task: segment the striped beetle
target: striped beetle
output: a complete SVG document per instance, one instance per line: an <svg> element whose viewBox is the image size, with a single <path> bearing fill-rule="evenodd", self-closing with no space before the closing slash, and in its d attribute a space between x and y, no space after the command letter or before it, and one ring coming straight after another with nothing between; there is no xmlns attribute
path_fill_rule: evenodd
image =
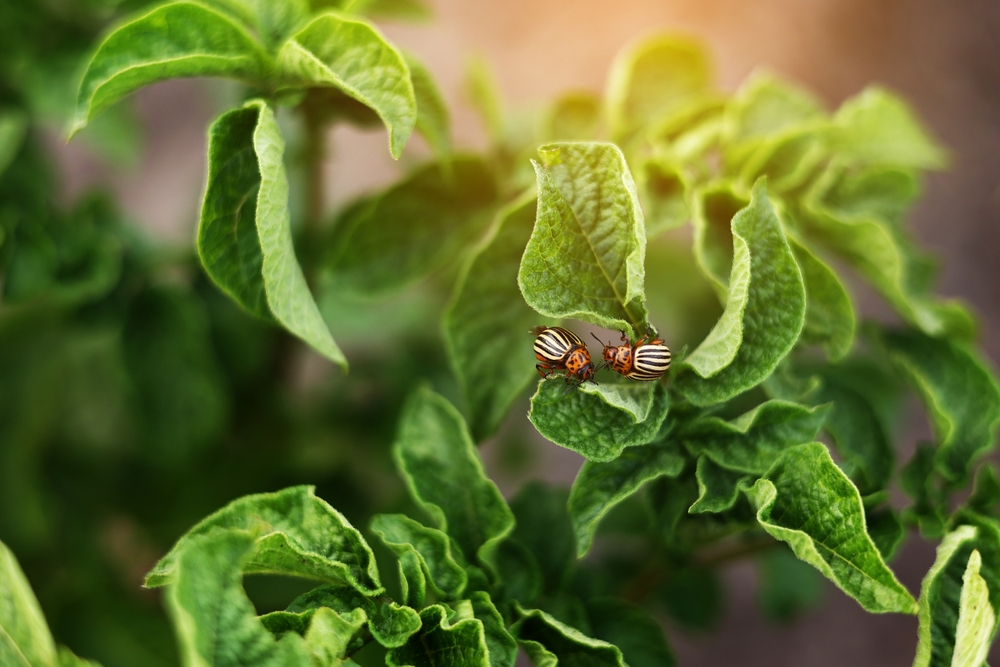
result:
<svg viewBox="0 0 1000 667"><path fill-rule="evenodd" d="M565 370L567 384L572 384L572 379L577 378L576 386L587 381L593 382L595 371L589 351L579 337L569 330L559 327L535 327L532 331L536 336L534 347L535 356L541 363L535 365L541 377L546 378L558 371Z"/></svg>
<svg viewBox="0 0 1000 667"><path fill-rule="evenodd" d="M657 338L650 327L644 336L633 344L623 330L621 334L622 345L616 346L605 344L594 336L604 347L603 354L605 366L610 368L630 379L638 381L652 381L661 377L669 368L671 361L671 354L669 349L661 338ZM653 340L648 340L652 334Z"/></svg>

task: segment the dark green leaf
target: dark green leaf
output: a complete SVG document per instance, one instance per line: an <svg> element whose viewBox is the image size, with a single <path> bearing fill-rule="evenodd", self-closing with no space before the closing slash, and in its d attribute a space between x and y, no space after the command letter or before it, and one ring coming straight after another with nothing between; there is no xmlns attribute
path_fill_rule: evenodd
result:
<svg viewBox="0 0 1000 667"><path fill-rule="evenodd" d="M624 661L631 667L671 667L676 664L674 657L665 639L663 630L659 623L641 608L618 598L593 598L585 604L594 637L605 641L616 646L621 650Z"/></svg>
<svg viewBox="0 0 1000 667"><path fill-rule="evenodd" d="M789 544L798 558L811 564L870 612L884 612L916 613L916 602L889 570L865 529L864 511L858 491L832 460L825 446L819 442L792 447L783 454L765 476L746 492L757 509L758 522L770 535Z"/></svg>
<svg viewBox="0 0 1000 667"><path fill-rule="evenodd" d="M534 375L534 358L528 333L538 317L524 302L517 285L518 268L534 223L536 203L532 193L501 209L485 244L472 253L457 282L456 289L444 316L444 336L452 363L462 384L469 411L471 431L478 442L496 432L511 404Z"/></svg>
<svg viewBox="0 0 1000 667"><path fill-rule="evenodd" d="M969 466L977 457L994 446L997 428L1000 423L1000 385L983 361L962 343L933 338L914 331L904 332L886 332L880 337L892 361L902 368L922 397L934 429L938 448L934 461L943 476L958 485L966 479Z"/></svg>
<svg viewBox="0 0 1000 667"><path fill-rule="evenodd" d="M349 208L337 223L338 239L328 260L333 288L340 292L370 296L379 296L399 290L428 273L454 260L461 250L480 234L489 220L490 209L497 196L496 182L488 166L479 157L457 156L447 162L426 165L365 204Z"/></svg>
<svg viewBox="0 0 1000 667"><path fill-rule="evenodd" d="M935 469L935 448L923 443L918 445L913 457L900 469L900 486L905 493L916 502L904 510L903 517L909 522L916 521L923 536L929 539L939 539L944 533L945 515L948 510L944 492L939 487Z"/></svg>
<svg viewBox="0 0 1000 667"><path fill-rule="evenodd" d="M511 631L536 667L627 667L620 650L615 646L604 641L587 637L574 628L562 623L543 611L535 609L528 611L520 610L520 619L511 627Z"/></svg>
<svg viewBox="0 0 1000 667"><path fill-rule="evenodd" d="M178 462L222 436L228 409L223 379L216 364L207 318L197 301L181 292L162 287L149 289L129 305L122 334L125 366L138 400L143 432L159 461Z"/></svg>
<svg viewBox="0 0 1000 667"><path fill-rule="evenodd" d="M647 320L643 282L646 239L643 219L634 184L623 154L615 145L601 143L561 143L539 147L540 162L534 162L538 193L537 219L520 267L518 282L527 303L539 313L553 318L572 317L614 330L640 328Z"/></svg>
<svg viewBox="0 0 1000 667"><path fill-rule="evenodd" d="M971 523L960 524L945 536L937 550L937 558L922 582L918 615L919 623L917 651L913 667L931 667L957 665L981 665L996 630L996 611L1000 606L1000 559L1000 527L989 519L973 519ZM982 654L977 661L959 658L967 652L975 653L981 650Z"/></svg>
<svg viewBox="0 0 1000 667"><path fill-rule="evenodd" d="M240 556L245 573L264 573L292 575L336 583L347 583L366 595L376 595L382 591L374 556L361 535L341 514L315 495L313 486L297 486L273 493L250 495L237 500L204 519L187 532L147 575L145 586L154 587L170 583L177 575L177 562L189 542L201 535L231 528L253 531L255 539L246 557Z"/></svg>
<svg viewBox="0 0 1000 667"><path fill-rule="evenodd" d="M812 408L780 400L772 400L760 405L730 422L711 416L693 420L682 428L677 437L695 456L703 454L720 466L736 472L764 474L789 447L813 441L823 425L830 406L821 406Z"/></svg>
<svg viewBox="0 0 1000 667"><path fill-rule="evenodd" d="M674 569L668 576L667 580L659 591L658 596L673 620L685 628L696 631L705 631L711 629L719 621L724 605L722 584L714 571L706 568L687 567Z"/></svg>
<svg viewBox="0 0 1000 667"><path fill-rule="evenodd" d="M371 529L378 534L390 549L400 557L409 552L414 554L421 564L421 568L435 592L446 599L458 599L468 583L468 577L464 569L452 556L450 539L446 534L438 530L426 527L404 515L378 515L372 519Z"/></svg>
<svg viewBox="0 0 1000 667"><path fill-rule="evenodd" d="M582 467L573 484L568 503L568 510L575 530L577 556L582 557L590 548L598 523L613 507L635 493L646 482L663 476L676 477L684 467L684 459L674 446L658 443L625 449L616 459L603 463L588 461Z"/></svg>
<svg viewBox="0 0 1000 667"><path fill-rule="evenodd" d="M15 557L6 545L0 542L0 663L14 667L44 667L56 664L56 647L38 602L28 582Z"/></svg>
<svg viewBox="0 0 1000 667"><path fill-rule="evenodd" d="M705 92L710 86L712 77L709 59L701 43L688 37L674 34L661 34L646 38L621 51L612 66L606 97L612 136L620 140L635 131L680 110L693 98Z"/></svg>
<svg viewBox="0 0 1000 667"><path fill-rule="evenodd" d="M725 311L713 330L694 352L680 363L674 374L675 387L696 405L710 405L727 400L757 385L769 376L798 339L804 323L806 306L803 279L778 219L768 199L765 184L762 180L754 188L751 203L734 217L731 224L734 252Z"/></svg>
<svg viewBox="0 0 1000 667"><path fill-rule="evenodd" d="M816 605L821 599L823 592L822 580L816 569L803 561L797 559L789 548L771 549L758 559L760 585L757 594L758 602L769 617L778 621L787 622L805 610Z"/></svg>
<svg viewBox="0 0 1000 667"><path fill-rule="evenodd" d="M869 397L860 393L848 384L842 382L833 374L828 373L823 376L822 385L810 397L813 402L831 404L824 428L831 436L838 452L845 458L842 467L856 482L861 492L867 494L886 488L890 481L894 467L894 451L886 428Z"/></svg>
<svg viewBox="0 0 1000 667"><path fill-rule="evenodd" d="M221 667L235 666L272 667L308 667L312 663L303 639L294 633L287 633L278 641L263 626L241 586L242 578L255 554L258 541L252 533L240 530L228 529L192 536L175 555L173 576L166 595L166 604L177 634L181 654L185 663Z"/></svg>
<svg viewBox="0 0 1000 667"><path fill-rule="evenodd" d="M28 115L21 111L16 109L3 109L0 113L0 178L15 158L23 143L28 129Z"/></svg>
<svg viewBox="0 0 1000 667"><path fill-rule="evenodd" d="M867 532L881 555L884 561L889 562L895 554L898 547L905 536L906 532L897 513L890 507L870 508L866 506L865 509Z"/></svg>
<svg viewBox="0 0 1000 667"><path fill-rule="evenodd" d="M592 461L609 461L618 457L624 448L647 444L655 438L668 412L668 397L664 386L658 382L603 383L599 385L584 384L568 392L566 383L560 379L550 378L540 382L531 402L528 418L541 434L552 442L575 451Z"/></svg>
<svg viewBox="0 0 1000 667"><path fill-rule="evenodd" d="M294 252L288 206L288 182L283 163L284 143L272 110L263 101L253 100L243 107L223 114L210 128L208 180L198 232L198 251L206 271L219 287L250 312L266 319L273 318L326 357L346 368L346 360L334 341L316 306Z"/></svg>
<svg viewBox="0 0 1000 667"><path fill-rule="evenodd" d="M345 619L352 620L356 632L367 621L368 628L374 638L382 645L389 648L401 646L420 628L420 619L418 613L410 607L398 605L394 602L367 597L352 587L340 585L323 585L296 598L288 607L289 613L301 613L326 607L334 611ZM358 621L354 621L357 617L351 615L358 610L363 610L364 616Z"/></svg>
<svg viewBox="0 0 1000 667"><path fill-rule="evenodd" d="M59 646L57 667L101 667L97 662L84 659L77 656L71 651L65 647Z"/></svg>
<svg viewBox="0 0 1000 667"><path fill-rule="evenodd" d="M423 64L407 52L404 56L409 70L417 107L416 129L424 138L438 157L444 158L451 153L450 118L446 103L431 74Z"/></svg>
<svg viewBox="0 0 1000 667"><path fill-rule="evenodd" d="M328 86L336 88L374 110L382 120L389 133L389 146L392 156L398 159L417 121L418 115L417 101L409 69L403 55L372 26L365 21L338 14L327 13L316 16L283 45L278 55L283 75L291 81L301 86Z"/></svg>
<svg viewBox="0 0 1000 667"><path fill-rule="evenodd" d="M390 650L386 658L386 664L390 667L492 667L482 622L477 619L460 613L449 616L449 610L440 603L426 608L420 614L422 625L420 631L409 640L404 646Z"/></svg>
<svg viewBox="0 0 1000 667"><path fill-rule="evenodd" d="M319 607L296 613L284 611L273 612L260 617L261 624L276 637L288 632L294 632L304 637L308 648L313 654L314 662L322 665L337 664L344 656L361 648L365 642L362 633L368 619L364 609L358 608L342 613L328 607ZM414 610L413 615L419 627L419 617Z"/></svg>
<svg viewBox="0 0 1000 667"><path fill-rule="evenodd" d="M752 477L743 473L731 471L718 465L707 455L698 456L696 471L696 477L698 488L698 499L689 507L688 512L693 514L702 513L719 513L724 512L732 508L738 500L740 482L747 483L751 481Z"/></svg>
<svg viewBox="0 0 1000 667"><path fill-rule="evenodd" d="M402 597L403 602L412 607L419 608L423 606L426 595L426 576L424 572L424 565L419 555L414 551L407 551L399 556L399 569Z"/></svg>
<svg viewBox="0 0 1000 667"><path fill-rule="evenodd" d="M488 564L497 545L514 528L514 517L494 483L486 477L483 467L462 417L448 401L425 386L414 391L404 406L393 451L398 466L414 499L432 519L435 525L455 540L470 563Z"/></svg>
<svg viewBox="0 0 1000 667"><path fill-rule="evenodd" d="M966 501L966 507L973 511L986 516L996 517L1000 508L1000 486L994 466L986 462L977 469L972 493Z"/></svg>
<svg viewBox="0 0 1000 667"><path fill-rule="evenodd" d="M71 135L83 128L90 120L104 109L128 94L144 86L171 78L217 76L239 79L253 85L262 85L274 74L274 61L245 28L222 13L193 2L172 2L157 8L144 15L120 25L105 38L91 60L80 84L75 116L70 131Z"/></svg>
<svg viewBox="0 0 1000 667"><path fill-rule="evenodd" d="M499 545L495 557L498 576L503 585L498 598L506 601L515 600L525 604L533 603L541 593L543 583L541 571L537 558L533 554L525 545L513 538L508 538Z"/></svg>
<svg viewBox="0 0 1000 667"><path fill-rule="evenodd" d="M552 488L540 483L535 482L525 485L511 503L511 508L517 521L512 536L530 551L540 567L545 593L553 593L565 579L575 563L574 532L567 510L568 490L560 488Z"/></svg>

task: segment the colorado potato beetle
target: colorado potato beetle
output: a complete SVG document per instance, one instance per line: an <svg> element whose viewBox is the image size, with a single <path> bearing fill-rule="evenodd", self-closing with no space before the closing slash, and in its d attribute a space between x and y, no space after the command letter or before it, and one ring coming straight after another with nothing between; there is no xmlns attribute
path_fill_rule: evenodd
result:
<svg viewBox="0 0 1000 667"><path fill-rule="evenodd" d="M605 344L594 336L604 347L603 356L605 365L628 378L637 381L652 381L661 377L669 368L671 361L671 353L663 340L656 337L649 328L646 334L633 344L623 330L621 334L622 345L616 346Z"/></svg>
<svg viewBox="0 0 1000 667"><path fill-rule="evenodd" d="M536 327L532 332L536 334L534 345L534 352L540 363L535 368L544 379L558 371L565 370L567 383L571 384L573 378L577 380L577 385L587 381L593 381L595 370L589 351L579 337L569 330L559 327Z"/></svg>

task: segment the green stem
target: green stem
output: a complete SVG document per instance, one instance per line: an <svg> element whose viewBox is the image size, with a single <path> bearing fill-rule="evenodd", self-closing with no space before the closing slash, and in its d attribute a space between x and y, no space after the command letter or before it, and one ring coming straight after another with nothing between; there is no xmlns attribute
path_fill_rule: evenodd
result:
<svg viewBox="0 0 1000 667"><path fill-rule="evenodd" d="M307 238L315 238L319 232L325 211L324 184L324 163L327 156L326 150L325 133L328 125L316 99L307 96L301 106L304 124L304 143L301 149L301 157L305 174L305 205L303 230Z"/></svg>

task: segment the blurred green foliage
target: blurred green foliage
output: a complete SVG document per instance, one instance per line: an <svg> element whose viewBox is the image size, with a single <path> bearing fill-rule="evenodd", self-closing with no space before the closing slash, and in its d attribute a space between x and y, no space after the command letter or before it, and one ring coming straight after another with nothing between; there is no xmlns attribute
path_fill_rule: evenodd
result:
<svg viewBox="0 0 1000 667"><path fill-rule="evenodd" d="M920 613L917 665L951 664L952 654L980 660L996 632L1000 567L997 475L982 465L966 505L954 505L1000 424L1000 388L973 346L974 320L963 306L932 295L933 268L903 224L925 171L943 167L947 159L902 101L879 87L866 90L830 114L809 93L771 75L755 74L732 96L714 90L709 57L692 39L662 34L630 45L614 62L605 96L571 91L532 115L506 110L485 62L470 67L469 89L491 143L482 154L452 153L448 111L426 68L383 37L369 17L424 18L427 10L413 1L208 0L147 5L140 1L13 2L0 6L0 625L0 656L24 655L27 667L84 664L74 653L106 665L436 665L510 667L519 645L537 665L576 664L642 667L674 662L656 616L667 615L684 632L710 631L725 605L717 568L759 552L761 607L784 622L817 602L824 575L871 612ZM210 127L208 180L196 244L178 248L148 238L99 190L66 202L50 146L69 130L107 162L133 164L142 152L127 95L159 80L192 76L234 78L247 98ZM562 317L640 335L655 323L678 357L667 382L629 383L609 372L571 393L554 377L537 384L527 420L517 413L531 389L530 325ZM398 158L412 131L423 135L434 155L397 182L324 218L320 144L338 122L385 126L390 154ZM531 482L508 502L486 474L476 446L495 436L509 446L496 458L517 469L534 432L587 458L571 490ZM942 542L918 604L887 565L909 528ZM900 396L907 386L923 400L936 437L901 468L893 452ZM868 281L903 324L858 324L848 284ZM912 502L901 512L887 502L895 475Z"/></svg>

